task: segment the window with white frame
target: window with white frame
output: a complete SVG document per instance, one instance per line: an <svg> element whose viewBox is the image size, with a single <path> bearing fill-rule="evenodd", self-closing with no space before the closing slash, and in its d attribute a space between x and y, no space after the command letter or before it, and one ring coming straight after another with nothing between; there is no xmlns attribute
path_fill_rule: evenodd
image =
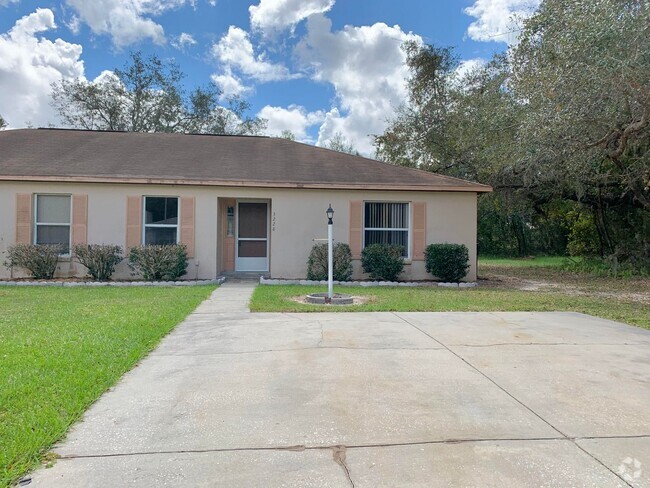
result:
<svg viewBox="0 0 650 488"><path fill-rule="evenodd" d="M403 246L403 255L405 258L409 256L409 225L410 221L409 214L409 203L381 202L365 202L364 209L364 247L373 244L382 244L399 245Z"/></svg>
<svg viewBox="0 0 650 488"><path fill-rule="evenodd" d="M34 244L61 245L63 254L68 254L70 250L71 218L71 195L49 194L37 194L35 197Z"/></svg>
<svg viewBox="0 0 650 488"><path fill-rule="evenodd" d="M178 197L158 197L148 196L144 198L144 222L143 243L146 245L153 244L158 245L177 244L179 235L178 228Z"/></svg>

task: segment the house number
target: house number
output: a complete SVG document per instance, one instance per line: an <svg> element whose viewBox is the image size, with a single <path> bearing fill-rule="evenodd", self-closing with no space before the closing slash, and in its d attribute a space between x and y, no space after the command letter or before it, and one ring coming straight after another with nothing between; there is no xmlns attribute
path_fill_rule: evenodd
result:
<svg viewBox="0 0 650 488"><path fill-rule="evenodd" d="M272 231L274 232L276 229L276 216L275 212L273 212L272 217Z"/></svg>

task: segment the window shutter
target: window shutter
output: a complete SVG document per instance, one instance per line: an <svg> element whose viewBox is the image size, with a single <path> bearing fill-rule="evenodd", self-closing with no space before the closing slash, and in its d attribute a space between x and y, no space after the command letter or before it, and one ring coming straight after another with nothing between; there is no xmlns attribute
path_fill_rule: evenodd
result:
<svg viewBox="0 0 650 488"><path fill-rule="evenodd" d="M188 258L193 258L195 251L195 197L181 197L180 200L181 213L180 218L180 243L185 245L187 249Z"/></svg>
<svg viewBox="0 0 650 488"><path fill-rule="evenodd" d="M424 253L426 245L426 202L413 202L413 223L412 227L413 241L413 250L412 259L420 261L424 259Z"/></svg>
<svg viewBox="0 0 650 488"><path fill-rule="evenodd" d="M77 194L72 196L72 245L80 245L87 244L87 217L88 195Z"/></svg>
<svg viewBox="0 0 650 488"><path fill-rule="evenodd" d="M126 247L125 251L128 255L129 248L141 245L142 241L142 196L127 196L126 225Z"/></svg>
<svg viewBox="0 0 650 488"><path fill-rule="evenodd" d="M16 194L16 235L15 244L32 244L32 194Z"/></svg>
<svg viewBox="0 0 650 488"><path fill-rule="evenodd" d="M360 259L362 249L363 217L363 201L351 201L350 204L350 224L349 222L350 230L349 243L353 259Z"/></svg>

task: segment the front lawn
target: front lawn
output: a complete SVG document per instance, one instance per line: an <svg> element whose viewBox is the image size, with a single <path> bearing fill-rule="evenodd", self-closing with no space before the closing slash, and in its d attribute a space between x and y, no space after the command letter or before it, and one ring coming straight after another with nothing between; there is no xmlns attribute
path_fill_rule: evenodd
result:
<svg viewBox="0 0 650 488"><path fill-rule="evenodd" d="M570 311L579 312L614 320L650 329L650 307L643 303L585 296L574 296L561 293L545 292L535 292L479 287L471 289L449 289L434 287L419 288L397 287L336 287L335 291L362 297L369 297L369 301L363 305L343 306L319 306L297 303L293 298L317 291L321 292L326 291L326 287L289 285L279 286L257 286L250 305L251 312L370 311Z"/></svg>
<svg viewBox="0 0 650 488"><path fill-rule="evenodd" d="M33 288L22 287L0 288L0 487L6 487L36 466L52 446L98 397L158 344L160 340L214 290L213 286L192 287L120 288Z"/></svg>

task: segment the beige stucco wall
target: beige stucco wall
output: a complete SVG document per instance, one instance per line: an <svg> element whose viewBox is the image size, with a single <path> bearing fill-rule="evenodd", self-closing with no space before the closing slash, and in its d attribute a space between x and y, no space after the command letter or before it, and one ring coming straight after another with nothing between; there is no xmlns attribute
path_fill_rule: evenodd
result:
<svg viewBox="0 0 650 488"><path fill-rule="evenodd" d="M126 196L131 195L170 196L194 196L196 200L196 241L195 258L190 260L187 278L209 279L217 276L217 202L219 197L246 199L265 199L271 202L270 212L274 225L271 232L270 273L273 278L304 278L306 274L306 261L314 238L323 238L327 235L325 211L330 202L335 211L334 222L335 241L349 242L349 201L356 200L394 201L404 202L425 201L427 205L427 244L442 242L462 243L469 247L471 267L467 280L476 280L476 194L469 192L402 192L380 191L344 191L184 186L109 184L0 182L0 279L10 277L10 271L1 264L6 259L5 250L15 241L16 193L63 193L88 195L88 242L125 245ZM422 260L407 263L403 279L428 279ZM74 262L62 261L57 276L82 275L86 270ZM114 278L122 279L132 277L126 264L121 263ZM362 277L360 263L355 261L355 277ZM15 269L13 277L22 276Z"/></svg>

